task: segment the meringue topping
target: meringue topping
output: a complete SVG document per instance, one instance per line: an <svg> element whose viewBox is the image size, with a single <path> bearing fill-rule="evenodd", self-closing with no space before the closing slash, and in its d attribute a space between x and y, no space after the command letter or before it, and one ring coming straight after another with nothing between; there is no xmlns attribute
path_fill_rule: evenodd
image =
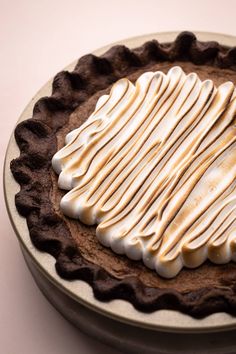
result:
<svg viewBox="0 0 236 354"><path fill-rule="evenodd" d="M109 95L104 95L99 98L94 111L83 125L69 133L66 138L66 145L54 155L52 162L55 172L59 174L58 184L60 188L70 191L61 199L61 208L64 214L70 217L79 219L87 225L97 224L96 234L100 242L119 254L125 254L133 260L143 260L144 264L166 278L174 277L183 267L196 268L208 258L217 265L236 260L236 128L235 124L236 106L236 92L233 83L227 82L216 88L211 80L201 81L196 73L185 74L180 67L174 67L166 74L159 72L147 72L140 76L134 85L125 77L114 84Z"/></svg>

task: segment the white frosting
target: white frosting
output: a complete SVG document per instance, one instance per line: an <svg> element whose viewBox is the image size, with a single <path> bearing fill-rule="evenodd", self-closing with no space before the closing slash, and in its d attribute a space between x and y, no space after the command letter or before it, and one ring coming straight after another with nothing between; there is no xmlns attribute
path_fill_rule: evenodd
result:
<svg viewBox="0 0 236 354"><path fill-rule="evenodd" d="M79 219L87 225L97 224L96 234L100 242L119 254L125 254L130 258L136 260L142 259L145 265L156 270L158 274L168 278L175 276L183 266L194 268L200 265L208 258L215 263L222 264L236 259L236 129L235 125L236 105L235 91L232 82L227 82L216 88L211 80L201 81L195 72L187 75L179 67L173 67L166 75L161 72L148 72L140 76L134 86L128 79L121 79L114 84L109 95L102 96L98 101L95 110L82 126L68 134L66 138L66 146L55 154L52 161L53 168L59 175L59 188L70 190L61 200L61 209L67 216Z"/></svg>

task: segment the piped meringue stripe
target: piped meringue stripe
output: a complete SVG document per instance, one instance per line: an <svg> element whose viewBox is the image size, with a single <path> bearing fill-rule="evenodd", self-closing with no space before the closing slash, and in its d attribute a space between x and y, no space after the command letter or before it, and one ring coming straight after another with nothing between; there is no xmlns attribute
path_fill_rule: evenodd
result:
<svg viewBox="0 0 236 354"><path fill-rule="evenodd" d="M66 140L67 145L55 154L52 161L53 168L59 175L58 183L60 188L70 190L61 200L61 209L66 216L77 218L89 225L97 224L96 234L100 242L119 254L125 254L130 258L136 260L142 259L145 265L164 277L170 278L176 276L183 266L194 268L203 263L207 258L218 264L236 261L236 130L235 122L236 108L236 98L234 85L229 81L216 88L211 80L201 81L195 72L187 75L178 67L173 67L166 75L161 72L147 72L140 76L134 86L128 79L121 79L114 84L109 95L104 95L98 100L95 110L84 124L67 135Z"/></svg>

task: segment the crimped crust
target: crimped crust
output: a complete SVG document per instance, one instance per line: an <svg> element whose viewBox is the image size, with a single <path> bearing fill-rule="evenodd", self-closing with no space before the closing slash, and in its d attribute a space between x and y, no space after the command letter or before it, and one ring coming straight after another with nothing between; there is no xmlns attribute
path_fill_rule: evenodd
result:
<svg viewBox="0 0 236 354"><path fill-rule="evenodd" d="M92 286L95 297L102 301L106 301L117 298L129 301L138 309L144 312L149 312L159 309L172 309L181 311L196 317L201 317L214 312L224 311L232 314L236 313L236 265L231 263L225 266L217 266L207 263L198 269L194 270L183 270L180 275L171 281L161 279L149 270L145 270L144 266L114 254L108 256L123 262L127 272L119 275L92 261L91 257L86 257L83 247L83 235L91 234L90 241L95 239L94 228L84 226L78 221L73 221L64 217L56 205L63 192L57 189L55 198L55 185L56 177L52 170L51 161L60 144L60 139L65 136L67 124L73 124L72 113L78 111L83 115L83 109L89 101L91 106L100 92L106 92L112 83L118 79L126 76L135 79L135 73L159 64L165 67L165 63L188 62L198 65L205 65L220 70L228 70L228 77L231 72L236 72L236 48L227 48L215 42L199 42L193 33L187 32L181 32L173 43L160 44L155 40L144 43L141 47L131 50L123 46L114 46L110 50L100 57L89 54L80 59L73 72L61 72L54 78L52 96L40 99L36 104L33 111L33 117L17 125L15 132L15 137L20 150L20 156L11 162L11 170L21 189L15 198L16 206L20 214L26 218L32 242L36 247L53 255L56 260L56 269L60 276L69 279L83 279ZM76 222L79 226L82 236L79 243L73 235L73 229ZM99 246L99 253L103 252L103 248L95 242L89 247ZM210 274L209 281L202 282L205 273ZM180 285L186 278L186 287ZM188 282L196 283L192 289ZM104 255L111 251L104 248ZM138 272L132 272L137 264ZM78 126L83 121L77 121ZM89 107L85 112L89 112Z"/></svg>

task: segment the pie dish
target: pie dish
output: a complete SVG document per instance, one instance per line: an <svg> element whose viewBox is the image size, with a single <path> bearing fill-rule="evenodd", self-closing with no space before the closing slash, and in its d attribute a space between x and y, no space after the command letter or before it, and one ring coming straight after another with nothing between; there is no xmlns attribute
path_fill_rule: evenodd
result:
<svg viewBox="0 0 236 354"><path fill-rule="evenodd" d="M95 229L64 217L60 212L59 203L63 193L57 186L57 177L52 170L51 161L53 154L62 146L65 135L84 121L92 111L99 96L109 91L111 84L119 78L127 77L133 82L142 72L161 70L165 72L174 65L181 65L186 72L195 71L202 79L211 78L218 85L228 80L236 82L235 65L235 49L226 47L214 42L199 42L193 34L184 32L173 42L161 45L154 41L148 42L136 49L130 50L121 46L115 46L100 58L90 55L81 58L72 73L64 72L58 74L54 79L52 96L39 100L35 106L32 118L19 124L16 129L15 136L21 152L20 157L12 161L11 167L14 177L21 186L21 190L16 197L16 206L21 215L26 216L32 242L37 248L53 255L57 259L56 267L60 276L69 279L83 279L92 286L95 297L101 301L107 301L113 299L125 299L141 311L150 312L160 309L172 309L181 311L200 318L214 312L224 311L233 314L235 313L235 266L232 262L223 266L215 266L208 262L195 270L183 269L178 276L171 280L163 279L147 269L141 264L116 255L99 244L95 236Z"/></svg>

